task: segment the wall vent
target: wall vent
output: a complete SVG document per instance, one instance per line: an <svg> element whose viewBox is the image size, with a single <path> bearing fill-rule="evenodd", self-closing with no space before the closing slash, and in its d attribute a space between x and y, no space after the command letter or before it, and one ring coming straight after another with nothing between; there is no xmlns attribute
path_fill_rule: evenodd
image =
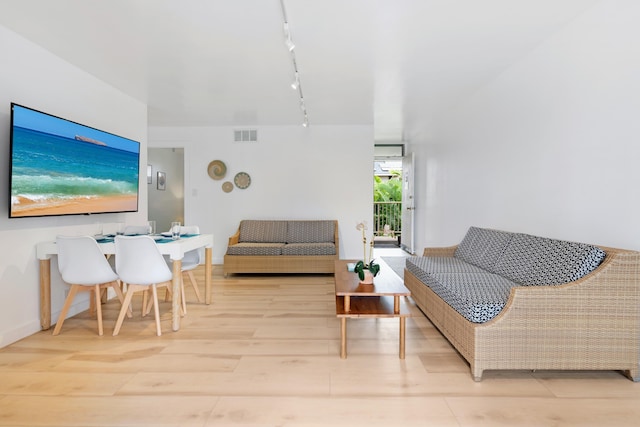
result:
<svg viewBox="0 0 640 427"><path fill-rule="evenodd" d="M257 129L239 129L234 131L234 142L257 142Z"/></svg>

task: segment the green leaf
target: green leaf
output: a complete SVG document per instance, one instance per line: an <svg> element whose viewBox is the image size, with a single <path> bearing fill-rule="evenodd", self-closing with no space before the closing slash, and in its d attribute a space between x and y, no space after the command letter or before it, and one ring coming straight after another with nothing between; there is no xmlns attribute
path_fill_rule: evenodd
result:
<svg viewBox="0 0 640 427"><path fill-rule="evenodd" d="M375 263L372 261L369 266L369 270L372 274L374 277L379 273L380 269L380 265Z"/></svg>
<svg viewBox="0 0 640 427"><path fill-rule="evenodd" d="M356 272L357 273L360 280L364 280L364 274L365 266L363 261L361 260L357 262L354 268L354 272Z"/></svg>

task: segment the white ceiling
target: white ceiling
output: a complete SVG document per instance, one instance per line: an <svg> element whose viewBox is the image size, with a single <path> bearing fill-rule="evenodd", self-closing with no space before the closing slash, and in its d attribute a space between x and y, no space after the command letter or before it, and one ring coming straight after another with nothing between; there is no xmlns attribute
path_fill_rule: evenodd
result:
<svg viewBox="0 0 640 427"><path fill-rule="evenodd" d="M310 125L373 125L377 140L410 140L425 136L438 114L489 82L599 0L284 0ZM293 63L284 42L281 0L0 0L0 23L149 106L149 126L220 126L300 125L303 120L297 93L289 87L293 79Z"/></svg>

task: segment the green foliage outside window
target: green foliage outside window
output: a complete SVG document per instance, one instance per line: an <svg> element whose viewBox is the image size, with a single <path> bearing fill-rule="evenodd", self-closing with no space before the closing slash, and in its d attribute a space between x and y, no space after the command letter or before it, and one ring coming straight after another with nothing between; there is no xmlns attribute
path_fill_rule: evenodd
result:
<svg viewBox="0 0 640 427"><path fill-rule="evenodd" d="M379 176L374 176L374 202L402 202L402 186L401 175L397 172L392 172L394 175L391 179L384 181ZM380 235L385 224L389 225L391 230L397 233L401 230L401 203L395 204L380 204L374 213L374 221L380 233Z"/></svg>

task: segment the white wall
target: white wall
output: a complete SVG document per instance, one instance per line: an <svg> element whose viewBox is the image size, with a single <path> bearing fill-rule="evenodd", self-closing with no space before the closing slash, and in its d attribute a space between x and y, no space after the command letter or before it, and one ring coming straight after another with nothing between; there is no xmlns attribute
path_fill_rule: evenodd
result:
<svg viewBox="0 0 640 427"><path fill-rule="evenodd" d="M40 330L38 264L35 252L37 242L51 240L58 234L80 234L93 232L96 220L106 223L121 221L146 221L146 174L142 173L140 211L134 214L112 214L88 216L72 216L45 218L29 218L8 219L9 182L7 168L9 164L9 149L10 103L14 102L142 142L142 164L146 164L147 114L145 105L126 96L17 35L0 25L0 54L2 61L0 68L0 152L4 173L0 174L0 213L0 292L0 348ZM55 264L55 257L52 261L52 317L55 323L63 302L66 285L61 283ZM74 307L73 312L86 308L86 299Z"/></svg>
<svg viewBox="0 0 640 427"><path fill-rule="evenodd" d="M458 243L470 225L484 226L545 236L640 250L640 166L640 48L640 3L630 0L601 2L547 40L519 62L443 118L432 140L419 146L418 165L422 179L418 199L418 247Z"/></svg>
<svg viewBox="0 0 640 427"><path fill-rule="evenodd" d="M202 232L214 234L213 263L221 265L228 239L237 229L241 219L338 219L341 257L357 258L362 251L361 238L355 228L356 223L364 219L372 225L373 157L373 128L369 126L312 126L308 128L297 126L274 126L258 128L259 143L233 143L233 128L224 127L202 128L149 128L149 147L185 147L185 223L200 226ZM251 176L251 185L245 190L236 188L230 193L223 192L222 185L225 181L233 181L234 175L243 170ZM227 165L227 176L221 180L212 180L207 173L207 165L214 160L221 160Z"/></svg>

